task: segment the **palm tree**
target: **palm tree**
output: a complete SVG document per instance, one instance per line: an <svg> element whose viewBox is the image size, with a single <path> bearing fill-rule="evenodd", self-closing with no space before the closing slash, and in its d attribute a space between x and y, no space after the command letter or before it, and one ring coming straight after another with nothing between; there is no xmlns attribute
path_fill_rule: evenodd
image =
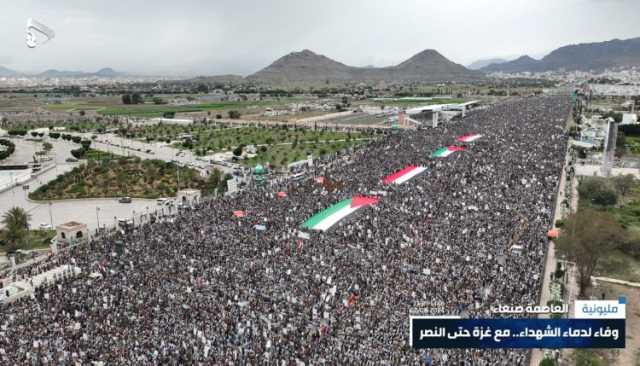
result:
<svg viewBox="0 0 640 366"><path fill-rule="evenodd" d="M23 242L28 233L28 222L31 217L23 208L17 207L13 207L3 215L2 222L5 228L4 233L4 239L8 244L8 251L12 252L16 250L19 244Z"/></svg>

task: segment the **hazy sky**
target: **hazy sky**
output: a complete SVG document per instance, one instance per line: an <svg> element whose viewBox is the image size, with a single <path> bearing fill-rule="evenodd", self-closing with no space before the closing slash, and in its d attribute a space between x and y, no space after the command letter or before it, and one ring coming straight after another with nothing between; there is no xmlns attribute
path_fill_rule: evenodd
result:
<svg viewBox="0 0 640 366"><path fill-rule="evenodd" d="M191 75L233 73L246 75L258 70L284 54L307 48L347 64L357 66L385 66L398 63L423 49L434 48L454 62L466 64L478 59L526 54L539 57L560 46L568 44L640 37L640 0L323 0L319 1L295 0L179 0L114 1L92 0L3 0L0 15L0 65L26 72L38 72L52 68L70 70L94 71L104 67L141 74ZM31 50L25 46L25 22L30 16L56 31L55 40Z"/></svg>

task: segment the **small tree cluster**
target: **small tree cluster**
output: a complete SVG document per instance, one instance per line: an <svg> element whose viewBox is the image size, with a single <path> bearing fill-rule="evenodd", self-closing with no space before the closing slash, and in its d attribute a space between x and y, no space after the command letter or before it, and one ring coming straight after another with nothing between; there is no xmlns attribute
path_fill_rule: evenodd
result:
<svg viewBox="0 0 640 366"><path fill-rule="evenodd" d="M2 145L6 147L2 150L0 150L0 160L2 160L10 156L15 150L15 145L14 143L8 140L4 139L1 140L0 141L0 145Z"/></svg>
<svg viewBox="0 0 640 366"><path fill-rule="evenodd" d="M579 193L581 198L586 200L594 204L602 206L608 206L615 205L618 199L618 195L614 187L607 180L600 178L591 177L582 180L578 188Z"/></svg>
<svg viewBox="0 0 640 366"><path fill-rule="evenodd" d="M131 94L123 94L122 96L122 100L123 104L129 105L130 104L143 104L144 102L143 98L142 97L139 93L135 93Z"/></svg>

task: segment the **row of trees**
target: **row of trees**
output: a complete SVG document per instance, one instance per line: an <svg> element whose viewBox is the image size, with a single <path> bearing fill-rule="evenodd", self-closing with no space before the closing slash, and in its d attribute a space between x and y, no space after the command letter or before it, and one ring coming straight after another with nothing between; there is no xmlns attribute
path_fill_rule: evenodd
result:
<svg viewBox="0 0 640 366"><path fill-rule="evenodd" d="M61 134L57 132L49 132L49 136L54 139L62 138L62 139L67 141L71 141L75 143L81 144L82 146L81 148L72 150L71 153L76 159L82 159L86 153L89 149L91 144L91 140L83 140L82 137L68 134Z"/></svg>
<svg viewBox="0 0 640 366"><path fill-rule="evenodd" d="M81 143L82 139L82 137L68 134L61 134L57 132L51 132L48 136L54 139L56 139L61 138L66 141L72 141L75 143Z"/></svg>
<svg viewBox="0 0 640 366"><path fill-rule="evenodd" d="M129 105L132 104L144 104L144 100L141 94L139 93L134 93L132 94L123 94L122 96L122 100L123 104Z"/></svg>
<svg viewBox="0 0 640 366"><path fill-rule="evenodd" d="M7 133L11 136L24 136L27 134L27 130L23 129L10 129Z"/></svg>

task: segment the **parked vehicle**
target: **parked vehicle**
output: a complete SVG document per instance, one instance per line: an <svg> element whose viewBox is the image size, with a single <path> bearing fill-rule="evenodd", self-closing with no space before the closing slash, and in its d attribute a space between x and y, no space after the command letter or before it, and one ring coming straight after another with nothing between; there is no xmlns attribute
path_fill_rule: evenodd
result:
<svg viewBox="0 0 640 366"><path fill-rule="evenodd" d="M119 202L122 203L131 203L132 201L133 200L129 197L123 197L119 199Z"/></svg>

